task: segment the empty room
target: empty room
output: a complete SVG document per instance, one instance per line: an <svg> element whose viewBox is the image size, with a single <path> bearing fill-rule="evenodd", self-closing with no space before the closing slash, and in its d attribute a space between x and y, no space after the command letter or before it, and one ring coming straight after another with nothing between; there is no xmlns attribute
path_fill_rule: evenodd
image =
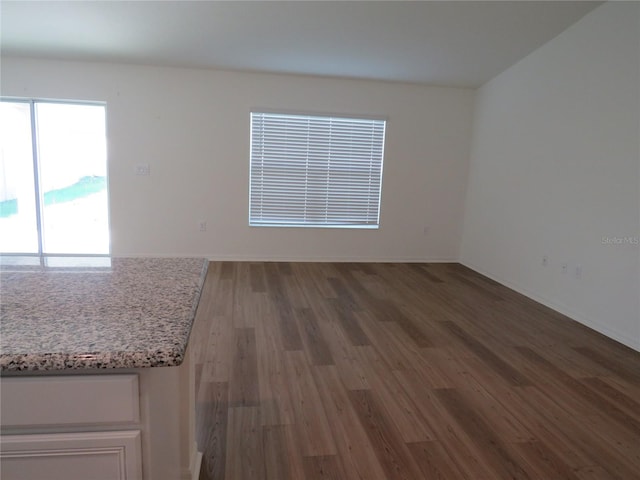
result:
<svg viewBox="0 0 640 480"><path fill-rule="evenodd" d="M0 10L0 473L6 480L104 479L159 480L640 479L640 1L595 1L1 1Z"/></svg>

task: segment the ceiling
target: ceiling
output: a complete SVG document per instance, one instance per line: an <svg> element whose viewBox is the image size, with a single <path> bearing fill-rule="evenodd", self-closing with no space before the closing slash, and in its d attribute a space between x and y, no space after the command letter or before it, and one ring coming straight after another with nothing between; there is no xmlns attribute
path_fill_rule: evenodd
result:
<svg viewBox="0 0 640 480"><path fill-rule="evenodd" d="M362 78L464 87L480 86L564 30L602 2L586 1L470 1L368 1L299 2L198 1L19 1L1 0L0 5L0 42L2 55L117 62L201 68L213 68Z"/></svg>

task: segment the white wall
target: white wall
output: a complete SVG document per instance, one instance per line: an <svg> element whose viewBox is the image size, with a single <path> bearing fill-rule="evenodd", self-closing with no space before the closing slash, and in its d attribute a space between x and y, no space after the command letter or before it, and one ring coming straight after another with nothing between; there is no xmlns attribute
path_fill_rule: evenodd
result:
<svg viewBox="0 0 640 480"><path fill-rule="evenodd" d="M257 259L360 260L457 260L467 177L474 91L467 89L440 88L378 82L277 75L8 58L2 58L0 87L3 96L107 101L112 247L114 255L204 255L213 258ZM317 112L384 115L388 118L380 230L248 228L249 111L252 107ZM151 177L135 177L135 163L150 163ZM198 222L208 221L208 232L198 232Z"/></svg>
<svg viewBox="0 0 640 480"><path fill-rule="evenodd" d="M640 137L640 3L615 2L602 5L557 37L482 87L477 93L461 256L463 263L548 305L636 349L640 349L639 274L640 199L639 195ZM582 265L582 278L576 278L575 267ZM549 266L541 266L542 255L548 255ZM563 275L561 265L566 262L569 271Z"/></svg>

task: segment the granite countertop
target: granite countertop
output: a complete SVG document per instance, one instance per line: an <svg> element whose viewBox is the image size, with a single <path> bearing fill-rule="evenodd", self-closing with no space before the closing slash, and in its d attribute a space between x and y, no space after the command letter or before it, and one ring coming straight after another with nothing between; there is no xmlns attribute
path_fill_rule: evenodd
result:
<svg viewBox="0 0 640 480"><path fill-rule="evenodd" d="M79 257L79 263L67 258L30 257L32 265L19 264L11 257L3 257L0 267L0 373L56 370L134 368L180 365L183 360L209 262L201 258L121 258L93 257L95 262Z"/></svg>

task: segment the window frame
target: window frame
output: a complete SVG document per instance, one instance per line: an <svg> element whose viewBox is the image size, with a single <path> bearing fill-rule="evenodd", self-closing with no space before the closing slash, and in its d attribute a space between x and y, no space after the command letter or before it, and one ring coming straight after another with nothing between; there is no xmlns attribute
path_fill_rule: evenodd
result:
<svg viewBox="0 0 640 480"><path fill-rule="evenodd" d="M375 230L380 228L380 219L382 196L384 159L385 153L387 118L383 116L354 114L335 114L254 108L250 110L249 195L249 208L248 223L251 227L304 228L370 229ZM263 214L253 211L260 202L254 201L255 191L262 197L268 189L256 185L264 179L263 172L256 174L253 168L266 158L264 142L267 136L263 133L258 136L254 130L256 123L270 121L277 123L285 123L291 119L294 129L307 121L307 126L302 135L306 135L307 146L306 155L291 155L277 160L271 159L271 170L280 163L286 171L287 163L292 164L299 162L299 168L308 172L320 165L319 160L311 158L310 138L315 135L314 139L322 138L322 151L327 157L326 164L321 165L327 177L325 183L320 183L327 188L324 216L316 212L308 213L306 208L309 202L305 198L304 207L300 206L287 212L289 218L282 217L265 221ZM345 160L345 148L341 146L335 149L338 153L331 154L332 149L341 140L345 140L345 135L337 135L337 140L332 140L333 134L331 130L333 122L341 126L336 129L350 132L355 139L348 145L352 148L364 145L357 133L365 128L357 126L364 125L373 138L365 146L370 150L364 155L364 149L354 154L356 158L360 155L361 162ZM348 207L350 202L344 200L345 192L359 196L358 188L365 184L357 182L353 178L360 180L367 178L370 184L374 178L372 192L366 194L366 201L353 203L352 207L357 211L366 203L372 203L375 214L370 214L367 206L367 214L337 214L340 208ZM318 188L317 171L316 178L310 180L309 175L305 175L305 179L300 185L289 179L278 193L278 200L272 203L272 208L280 202L298 186L306 191ZM348 186L336 187L340 182L329 177L331 171L346 171L353 169L368 170L368 174L358 175L347 180ZM278 154L283 155L286 149L295 150L296 142L287 143L284 139L287 126L282 128L272 135L282 140L277 146ZM332 133L321 135L317 132L323 128L329 128ZM296 213L300 214L303 209L302 219L292 220ZM322 123L314 133L312 122ZM259 159L253 158L256 150L260 151ZM313 221L313 215L318 215L321 219ZM332 208L327 206L332 199L334 204ZM256 149L256 139L262 144ZM330 164L338 158L338 163ZM343 217L341 221L335 221L339 217ZM263 119L256 121L255 116ZM348 128L343 127L350 121ZM344 156L340 160L340 152Z"/></svg>

